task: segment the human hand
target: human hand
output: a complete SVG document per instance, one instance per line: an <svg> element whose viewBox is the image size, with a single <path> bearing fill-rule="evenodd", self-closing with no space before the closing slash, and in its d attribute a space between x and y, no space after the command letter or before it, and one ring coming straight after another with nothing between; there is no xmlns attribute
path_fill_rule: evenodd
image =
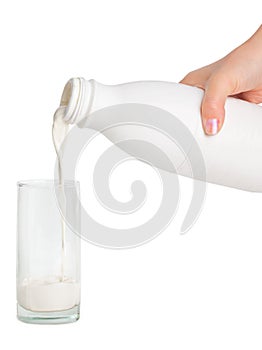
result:
<svg viewBox="0 0 262 350"><path fill-rule="evenodd" d="M262 25L255 34L243 44L221 59L209 65L193 71L186 75L180 83L199 87L205 90L204 96L202 101L201 108L202 122L204 130L207 135L216 135L222 128L225 116L224 106L227 96L233 96L254 103L262 103Z"/></svg>

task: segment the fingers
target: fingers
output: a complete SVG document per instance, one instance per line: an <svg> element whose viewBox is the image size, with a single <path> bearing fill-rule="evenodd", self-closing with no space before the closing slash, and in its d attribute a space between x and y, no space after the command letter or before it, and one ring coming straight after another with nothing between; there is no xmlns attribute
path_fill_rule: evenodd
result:
<svg viewBox="0 0 262 350"><path fill-rule="evenodd" d="M210 75L210 68L207 66L191 72L186 75L180 82L180 83L192 86L195 86L204 89L206 84L206 82Z"/></svg>
<svg viewBox="0 0 262 350"><path fill-rule="evenodd" d="M205 93L202 101L201 110L203 129L207 135L216 135L221 129L223 125L225 116L225 111L224 107L227 96L230 94L230 85L228 82L228 80L221 75L217 74L213 74L207 82L205 89Z"/></svg>
<svg viewBox="0 0 262 350"><path fill-rule="evenodd" d="M214 73L214 69L213 65L210 65L194 71L193 71L188 74L179 82L187 85L196 86L206 90L202 101L201 108L201 112L203 128L207 135L214 135L218 133L221 129L223 125L225 116L224 105L230 89L229 90L228 82L223 76L222 74Z"/></svg>
<svg viewBox="0 0 262 350"><path fill-rule="evenodd" d="M196 77L193 77L192 78L191 73L187 75L179 82L186 85L194 86L204 89L205 84L205 80L201 77L200 79L196 79Z"/></svg>
<svg viewBox="0 0 262 350"><path fill-rule="evenodd" d="M249 102L257 104L262 103L262 88L258 89L255 89L250 91L246 91L238 94L234 96L234 97L245 100Z"/></svg>
<svg viewBox="0 0 262 350"><path fill-rule="evenodd" d="M226 74L216 69L217 67L213 64L189 73L179 82L188 85L195 86L199 87L205 90L205 91L201 106L201 112L203 128L207 135L216 135L221 129L223 125L225 117L225 111L224 107L227 96L228 96L234 91L233 82L234 79L230 79L229 74Z"/></svg>

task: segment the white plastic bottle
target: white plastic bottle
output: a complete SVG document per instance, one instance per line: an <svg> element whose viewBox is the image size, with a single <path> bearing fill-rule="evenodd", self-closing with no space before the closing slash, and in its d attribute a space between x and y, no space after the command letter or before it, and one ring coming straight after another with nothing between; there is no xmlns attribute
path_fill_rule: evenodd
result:
<svg viewBox="0 0 262 350"><path fill-rule="evenodd" d="M262 107L257 105L233 98L228 98L225 105L226 115L224 126L217 136L206 136L202 128L200 112L200 107L203 93L201 89L180 84L167 82L149 81L134 82L111 86L104 85L92 80L86 80L82 78L72 78L65 86L61 100L61 106L65 106L64 120L68 123L99 130L104 130L104 134L113 142L133 138L140 136L156 145L167 154L178 167L177 173L187 176L193 176L189 166L184 161L191 151L190 144L181 151L181 145L176 144L162 134L151 128L147 129L136 125L132 125L132 114L128 113L128 107L131 111L136 104L150 105L152 112L154 107L160 112L155 114L156 128L161 129L161 122L165 126L165 113L161 113L161 109L174 117L174 123L168 124L169 130L175 129L179 120L193 136L203 156L206 172L206 181L249 191L262 192ZM127 124L122 127L107 129L114 121L114 110L109 108L108 113L104 113L104 118L96 118L96 111L115 105L127 106L123 111L123 116ZM149 157L156 166L166 168L159 158L155 158L153 153ZM145 122L141 112L141 123ZM133 148L130 153L135 154ZM139 111L136 116L139 120Z"/></svg>

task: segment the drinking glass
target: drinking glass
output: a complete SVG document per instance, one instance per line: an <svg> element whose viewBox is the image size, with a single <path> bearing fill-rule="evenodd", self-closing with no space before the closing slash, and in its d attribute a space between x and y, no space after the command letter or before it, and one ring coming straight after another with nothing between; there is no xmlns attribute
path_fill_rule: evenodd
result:
<svg viewBox="0 0 262 350"><path fill-rule="evenodd" d="M80 224L80 211L78 198L79 192L79 184L72 181L66 181L63 186L51 180L33 180L31 181L18 182L18 207L17 230L17 316L19 320L29 323L68 323L78 320L80 307L80 237L77 229ZM64 211L59 204L58 196L64 199ZM73 223L73 228L66 223L66 216L70 214L70 223Z"/></svg>

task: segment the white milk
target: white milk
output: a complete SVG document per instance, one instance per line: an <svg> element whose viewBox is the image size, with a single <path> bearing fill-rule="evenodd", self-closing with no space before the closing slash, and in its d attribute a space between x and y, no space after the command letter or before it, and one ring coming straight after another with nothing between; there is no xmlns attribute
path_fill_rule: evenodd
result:
<svg viewBox="0 0 262 350"><path fill-rule="evenodd" d="M29 310L39 312L47 312L60 311L73 308L74 306L79 304L80 300L80 284L65 278L62 282L59 275L59 277L55 278L50 277L46 279L36 280L26 280L18 287L19 305Z"/></svg>

